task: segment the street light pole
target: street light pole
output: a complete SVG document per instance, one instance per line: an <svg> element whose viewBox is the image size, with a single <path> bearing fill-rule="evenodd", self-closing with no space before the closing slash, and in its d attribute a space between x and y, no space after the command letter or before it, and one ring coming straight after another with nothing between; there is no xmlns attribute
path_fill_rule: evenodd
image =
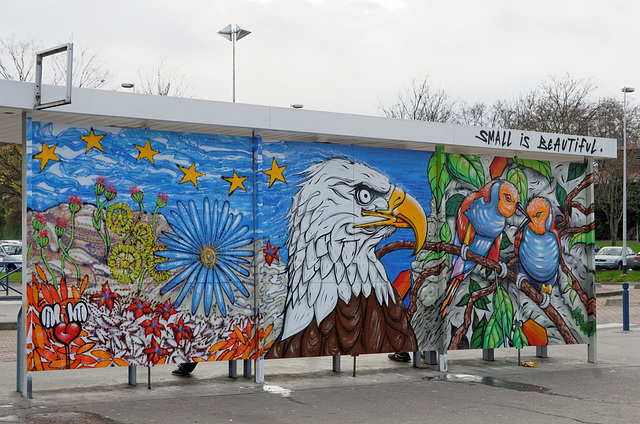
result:
<svg viewBox="0 0 640 424"><path fill-rule="evenodd" d="M624 98L623 105L623 235L623 241L622 264L623 270L622 274L626 276L627 270L627 194L627 165L626 154L627 150L626 141L626 95L635 91L634 88L625 86L621 90L623 93Z"/></svg>
<svg viewBox="0 0 640 424"><path fill-rule="evenodd" d="M239 40L250 34L251 32L242 28L236 24L230 24L218 32L218 34L232 42L233 80L233 102L235 103L236 99L235 92L235 67L235 52L236 50L235 46L236 40Z"/></svg>

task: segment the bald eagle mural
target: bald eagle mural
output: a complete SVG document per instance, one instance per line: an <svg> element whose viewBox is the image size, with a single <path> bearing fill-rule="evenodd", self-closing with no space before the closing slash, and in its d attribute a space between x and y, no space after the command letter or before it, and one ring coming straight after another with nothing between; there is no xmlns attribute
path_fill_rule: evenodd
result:
<svg viewBox="0 0 640 424"><path fill-rule="evenodd" d="M410 228L415 235L417 251L424 241L426 233L426 218L424 210L417 200L392 182L383 174L364 164L334 157L312 165L304 171L304 178L292 200L287 216L289 261L287 265L288 289L282 332L268 353L266 358L370 353L400 351L414 351L418 348L405 306L390 282L384 266L376 256L376 248L381 241L390 236L399 228Z"/></svg>

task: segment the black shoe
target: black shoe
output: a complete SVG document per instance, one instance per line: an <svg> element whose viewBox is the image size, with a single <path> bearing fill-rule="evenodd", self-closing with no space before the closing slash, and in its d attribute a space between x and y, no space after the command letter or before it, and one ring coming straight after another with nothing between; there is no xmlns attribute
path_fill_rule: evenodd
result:
<svg viewBox="0 0 640 424"><path fill-rule="evenodd" d="M191 375L191 371L187 370L180 364L176 369L172 371L172 374L175 375L180 376L187 377Z"/></svg>
<svg viewBox="0 0 640 424"><path fill-rule="evenodd" d="M388 358L395 361L405 362L409 362L411 361L411 357L409 353L405 352L397 352L388 355Z"/></svg>

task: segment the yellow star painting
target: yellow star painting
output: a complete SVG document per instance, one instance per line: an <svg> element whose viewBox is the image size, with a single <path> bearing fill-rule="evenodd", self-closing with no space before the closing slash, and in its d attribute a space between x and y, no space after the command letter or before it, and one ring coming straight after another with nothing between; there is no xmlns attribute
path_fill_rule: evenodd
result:
<svg viewBox="0 0 640 424"><path fill-rule="evenodd" d="M279 167L277 163L275 158L272 158L272 164L271 169L262 172L270 177L269 188L273 185L276 180L283 181L281 182L287 183L283 175L284 169L285 171L286 166Z"/></svg>
<svg viewBox="0 0 640 424"><path fill-rule="evenodd" d="M205 174L200 173L195 170L195 163L191 163L193 164L188 168L178 165L179 169L184 173L184 176L180 184L182 184L189 181L193 183L196 188L198 188L197 179L203 175Z"/></svg>
<svg viewBox="0 0 640 424"><path fill-rule="evenodd" d="M222 179L230 183L231 183L229 194L230 196L236 189L240 188L246 192L247 191L243 183L248 178L247 176L243 177L238 176L235 170L233 172L233 176L231 177L224 177L223 175Z"/></svg>
<svg viewBox="0 0 640 424"><path fill-rule="evenodd" d="M135 144L133 145L139 150L139 154L136 160L147 159L155 166L154 159L154 155L159 154L159 151L156 151L152 149L150 143L150 142L149 138L144 146L140 146Z"/></svg>
<svg viewBox="0 0 640 424"><path fill-rule="evenodd" d="M43 142L42 143L42 151L39 153L34 155L33 158L36 159L41 160L41 172L43 171L47 164L50 160L56 161L60 161L59 157L55 154L55 150L58 145L54 145L50 147Z"/></svg>
<svg viewBox="0 0 640 424"><path fill-rule="evenodd" d="M81 139L87 143L86 154L93 148L95 148L103 152L105 152L101 144L101 140L105 137L106 134L97 135L91 127L89 136L80 136Z"/></svg>

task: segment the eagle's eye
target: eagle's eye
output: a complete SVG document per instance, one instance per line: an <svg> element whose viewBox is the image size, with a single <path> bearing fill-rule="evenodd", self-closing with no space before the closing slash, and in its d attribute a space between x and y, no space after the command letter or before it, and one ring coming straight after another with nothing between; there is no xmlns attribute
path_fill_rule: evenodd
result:
<svg viewBox="0 0 640 424"><path fill-rule="evenodd" d="M364 187L359 187L356 192L356 196L355 196L358 203L362 205L367 205L372 202L373 198L373 196L371 192L368 188Z"/></svg>

